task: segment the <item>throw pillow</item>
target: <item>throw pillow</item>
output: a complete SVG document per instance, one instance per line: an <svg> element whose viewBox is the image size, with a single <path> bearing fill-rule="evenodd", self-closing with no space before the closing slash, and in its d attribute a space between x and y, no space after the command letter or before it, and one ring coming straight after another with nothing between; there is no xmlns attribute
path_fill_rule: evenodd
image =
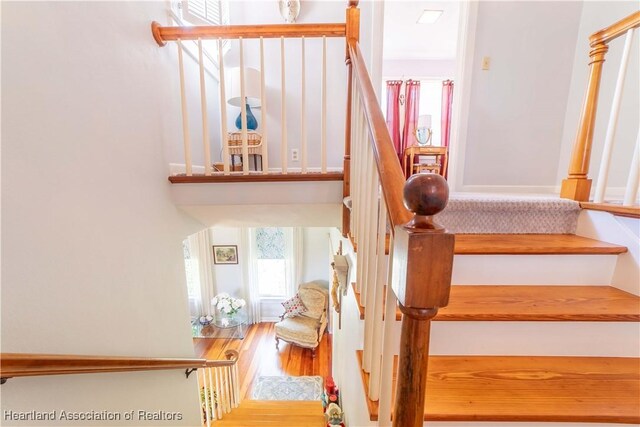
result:
<svg viewBox="0 0 640 427"><path fill-rule="evenodd" d="M292 317L307 311L307 308L302 301L298 293L296 295L288 300L283 302L282 304L286 312L283 314L283 318Z"/></svg>

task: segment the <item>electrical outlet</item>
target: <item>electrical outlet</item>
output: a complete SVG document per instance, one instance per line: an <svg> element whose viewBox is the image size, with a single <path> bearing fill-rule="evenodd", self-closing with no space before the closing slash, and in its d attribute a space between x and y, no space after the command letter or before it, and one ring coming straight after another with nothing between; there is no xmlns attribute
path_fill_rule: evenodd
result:
<svg viewBox="0 0 640 427"><path fill-rule="evenodd" d="M291 149L291 161L299 161L299 150L297 149Z"/></svg>

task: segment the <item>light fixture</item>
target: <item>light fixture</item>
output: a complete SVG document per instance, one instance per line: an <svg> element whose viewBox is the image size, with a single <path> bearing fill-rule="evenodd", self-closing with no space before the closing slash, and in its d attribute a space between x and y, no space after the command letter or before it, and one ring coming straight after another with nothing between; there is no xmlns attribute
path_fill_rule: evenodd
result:
<svg viewBox="0 0 640 427"><path fill-rule="evenodd" d="M261 103L261 75L260 71L253 68L244 68L245 101L247 116L247 129L254 132L258 126L257 121L250 108L259 108ZM231 106L242 107L241 86L241 81L240 68L233 68L229 71L230 77L230 84L228 90L229 97L227 101ZM241 130L242 115L241 110L235 122L238 130Z"/></svg>
<svg viewBox="0 0 640 427"><path fill-rule="evenodd" d="M417 22L417 23L422 24L432 24L436 22L442 14L444 10L424 10Z"/></svg>

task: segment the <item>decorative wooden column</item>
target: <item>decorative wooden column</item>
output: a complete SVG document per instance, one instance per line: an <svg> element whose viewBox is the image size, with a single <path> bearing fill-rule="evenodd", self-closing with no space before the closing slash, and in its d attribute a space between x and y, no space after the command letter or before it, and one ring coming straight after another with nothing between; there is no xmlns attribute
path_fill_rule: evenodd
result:
<svg viewBox="0 0 640 427"><path fill-rule="evenodd" d="M573 148L567 178L562 181L560 197L581 201L588 201L592 182L588 177L591 153L598 101L599 90L603 66L608 47L604 42L592 43L590 54L590 71L586 95L582 108L577 136Z"/></svg>
<svg viewBox="0 0 640 427"><path fill-rule="evenodd" d="M400 308L403 314L396 395L393 416L393 427L417 427L423 425L424 405L427 393L426 389L431 319L437 314L438 308L448 305L451 281L454 247L454 235L449 233L442 227L433 222L432 216L440 212L447 206L449 192L447 182L438 174L417 174L410 177L404 188L404 203L407 209L414 213L414 218L403 226L396 226L394 230L393 267L392 288L400 304Z"/></svg>
<svg viewBox="0 0 640 427"><path fill-rule="evenodd" d="M352 84L352 75L353 77L352 63L349 51L349 44L355 45L359 39L359 32L360 12L357 7L359 2L358 0L350 0L346 13L346 50L345 63L347 67L347 89L345 135L345 151L343 163L343 171L344 175L343 182L343 198L350 196L351 131L351 125L352 111L351 113L353 91ZM351 212L343 203L342 210L343 210L342 231L343 236L346 237L350 231L350 220Z"/></svg>

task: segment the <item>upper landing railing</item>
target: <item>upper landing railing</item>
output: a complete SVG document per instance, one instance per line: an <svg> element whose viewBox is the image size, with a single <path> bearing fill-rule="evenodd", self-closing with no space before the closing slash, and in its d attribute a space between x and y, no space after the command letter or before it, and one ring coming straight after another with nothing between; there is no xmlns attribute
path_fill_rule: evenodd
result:
<svg viewBox="0 0 640 427"><path fill-rule="evenodd" d="M327 150L339 148L341 153L343 149L342 141L328 145L327 138L327 109L332 100L327 100L327 38L346 37L346 27L345 23L211 26L181 27L165 27L153 21L152 26L153 37L161 47L170 42L176 42L178 49L184 154L184 171L169 178L173 183L192 182L218 182L276 180L341 180L343 175L339 167L330 168L327 162ZM259 89L260 107L259 132L248 132L246 102L239 102L241 111L241 126L239 131L230 134L228 127L228 74L223 53L223 41L237 39L239 62L240 99L247 99L250 82L248 82L245 52L248 43L258 43L260 76ZM194 166L192 158L192 141L185 76L185 66L183 58L183 43L187 40L197 41L198 54L200 103L202 130L203 165L198 168ZM212 161L212 134L207 93L205 67L203 59L203 40L212 40L218 45L219 115L213 126L218 128L222 161L215 165ZM279 39L280 71L273 71L280 74L280 122L276 134L280 134L279 141L271 141L269 135L267 113L272 100L267 95L265 74L272 71L265 68L265 39ZM307 58L311 53L309 39L321 39L320 79L317 84L307 81ZM291 43L294 38L299 47L300 66L286 68L285 43ZM309 128L308 105L317 99L318 93L310 91L319 91L319 117L313 121L319 124L319 132L311 134ZM299 114L292 118L287 115L287 104L293 92L300 96ZM289 163L290 139L298 142L299 155L294 168ZM292 120L299 122L300 132L296 135L289 135L288 122ZM271 152L279 152L279 163L269 158L269 146L272 142L275 146ZM301 85L292 88L287 75L300 77ZM280 163L275 169L269 165ZM238 166L233 160L238 158ZM250 165L253 158L253 171Z"/></svg>
<svg viewBox="0 0 640 427"><path fill-rule="evenodd" d="M601 79L606 55L611 42L624 35L625 39L623 53L619 69L603 148L603 152L593 201L597 203L604 202L613 150L625 79L635 31L640 25L640 12L636 12L613 24L591 35L589 39L591 49L589 53L590 60L589 64L590 70L587 89L581 113L577 135L574 144L567 178L562 182L561 197L581 201L589 201L591 192L591 179L588 178ZM624 196L623 205L630 206L635 203L638 192L638 184L640 173L640 132L639 132L633 156L630 162L630 168Z"/></svg>

